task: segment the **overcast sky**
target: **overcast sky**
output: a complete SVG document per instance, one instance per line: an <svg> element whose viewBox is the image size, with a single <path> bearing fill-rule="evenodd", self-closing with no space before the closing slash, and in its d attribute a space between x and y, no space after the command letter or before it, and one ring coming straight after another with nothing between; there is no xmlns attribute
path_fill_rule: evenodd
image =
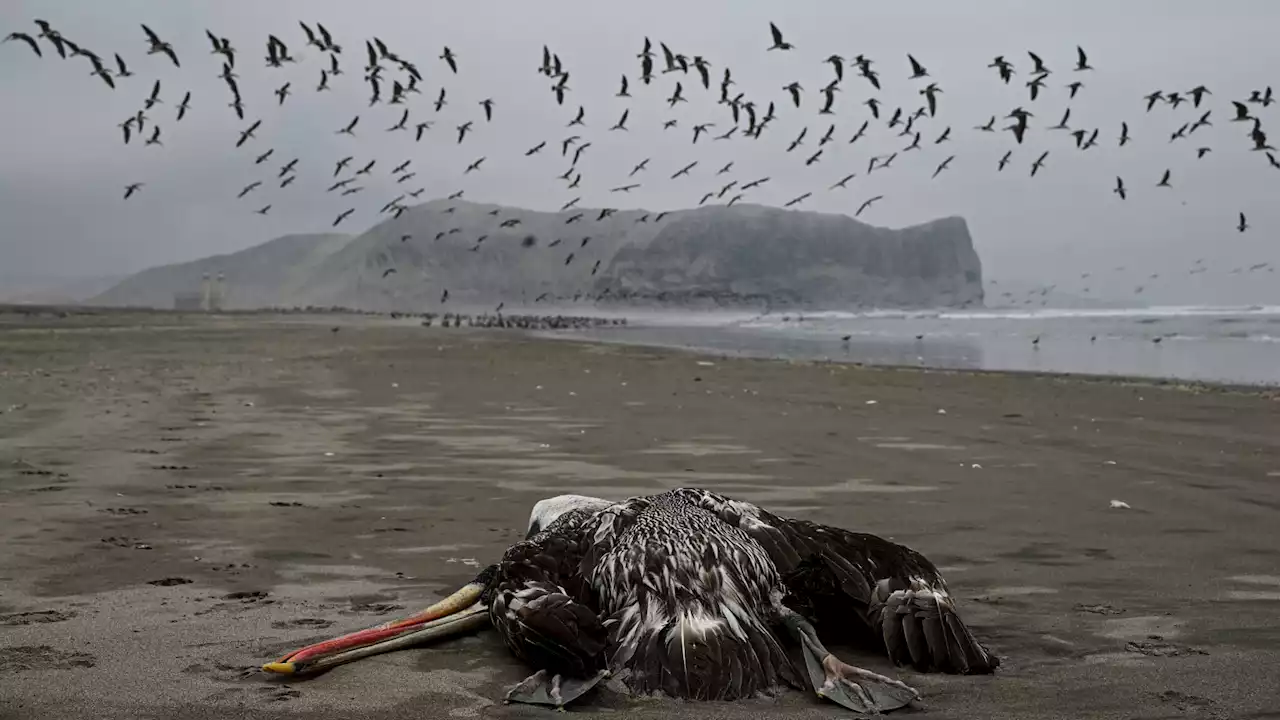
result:
<svg viewBox="0 0 1280 720"><path fill-rule="evenodd" d="M967 218L988 278L1062 283L1084 271L1171 272L1202 258L1217 268L1280 260L1280 173L1251 148L1248 123L1231 123L1231 102L1273 82L1280 55L1274 35L1280 8L1273 0L1156 0L1037 2L1023 0L811 1L780 3L755 0L499 2L335 1L8 0L0 4L0 33L37 30L31 19L45 18L65 36L108 59L117 51L137 74L109 90L84 58L60 59L42 39L43 60L18 41L0 44L0 84L5 132L0 137L0 275L114 273L241 249L285 233L328 231L335 215L351 206L358 210L340 229L357 233L378 221L377 209L401 191L424 188L422 201L464 189L468 199L551 210L581 194L581 205L681 209L730 180L773 179L745 199L773 205L812 191L802 209L852 214L866 198L886 196L860 219L894 228L953 214ZM436 123L417 144L411 132L388 132L404 106L367 105L364 41L375 35L425 74L421 95L409 96L410 126L427 119ZM919 120L922 150L901 154L891 168L866 175L869 157L900 151L910 142L878 121L856 145L847 142L870 113L863 101L874 94L886 108L921 106L923 81L908 80L911 52L943 89L936 118ZM777 105L777 120L759 140L692 141L692 124L711 122L713 135L733 126L716 86L726 65L747 99ZM649 87L638 82L643 37L665 42L676 52L705 57L712 67L712 89L703 90L696 74L659 74ZM835 74L824 59L832 53L872 58L885 86L878 94L849 66L832 116L820 116L821 89ZM162 127L163 148L122 143L119 123L138 109L158 77L163 103L147 114ZM342 47L343 74L328 93L315 92L328 56L306 45L298 20L325 23ZM232 40L247 119L236 119L204 29ZM326 195L338 157L379 161L359 196ZM1025 143L972 128L1017 106L1035 113ZM1201 83L1213 90L1202 109L1160 105L1146 114L1143 96L1155 89L1185 91ZM549 79L537 73L543 43L558 53L571 76L565 105L556 105ZM557 145L571 133L593 143L577 165L584 178L576 191L555 178L570 167ZM1067 132L1046 130L1071 106L1071 128L1101 129L1098 147L1081 153ZM1039 101L1029 101L1027 49L1039 53L1053 72ZM280 36L300 62L277 70L265 67L267 32ZM142 21L175 46L183 67L146 52ZM1211 109L1213 125L1173 143L1169 134ZM987 66L998 53L1012 61L1018 74L1008 86ZM836 139L812 167L803 163L833 121ZM770 52L769 21L778 23L795 50ZM298 181L279 190L278 168L297 157ZM408 158L417 177L398 186L388 170ZM782 86L796 80L805 87L801 110L793 108ZM1096 71L1073 73L1076 44L1084 46ZM262 118L257 137L236 150L238 131ZM174 122L175 107L188 89L193 110L181 123ZM665 101L679 80L689 101L669 110ZM459 57L456 76L438 58L445 44ZM279 107L271 91L287 81L296 94ZM671 172L696 159L700 164L688 177L670 181ZM586 128L565 128L581 104L586 110ZM1049 149L1046 167L1032 180L1030 162ZM632 99L615 97L623 73L631 80ZM1127 202L1111 192L1118 174L1130 189ZM607 131L629 107L628 133ZM334 133L359 113L355 138ZM468 120L475 131L458 145L455 127ZM1132 143L1117 148L1121 121L1128 121ZM138 196L123 202L125 184L146 182ZM494 99L494 121L485 122L479 100ZM235 194L255 179L265 185L240 201ZM443 85L449 104L437 114L431 104ZM789 154L786 146L807 126L805 145ZM1165 168L1172 169L1172 189L1154 187ZM630 168L647 157L650 169L628 180ZM1086 83L1073 101L1064 86L1075 79ZM1234 227L1242 210L1253 227L1242 235ZM627 195L608 191L630 181L643 185ZM845 189L826 189L848 173L858 173ZM1013 148L1010 166L997 174L997 159ZM483 156L482 170L463 177L465 166ZM935 166L955 154L949 169L931 180ZM523 152L544 140L548 149L530 158ZM256 167L253 158L271 147L274 156ZM1279 111L1253 106L1265 121ZM950 125L951 141L932 143ZM729 160L734 171L713 176ZM270 202L267 217L252 211Z"/></svg>

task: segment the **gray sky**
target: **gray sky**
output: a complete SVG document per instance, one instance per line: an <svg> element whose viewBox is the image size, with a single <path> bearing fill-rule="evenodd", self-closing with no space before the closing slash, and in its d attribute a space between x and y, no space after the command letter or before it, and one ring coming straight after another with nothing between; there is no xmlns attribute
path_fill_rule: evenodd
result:
<svg viewBox="0 0 1280 720"><path fill-rule="evenodd" d="M1280 260L1280 172L1250 148L1247 123L1230 123L1231 102L1272 81L1280 50L1272 37L1280 11L1274 0L1074 2L920 0L912 3L834 0L784 4L754 0L653 1L637 6L611 2L351 2L294 0L176 3L169 0L9 0L0 5L0 34L36 30L32 18L46 18L67 37L107 58L118 51L137 74L112 91L93 76L85 58L61 60L43 40L43 61L18 42L0 44L0 95L6 99L0 150L0 275L113 273L241 249L285 233L328 231L336 213L354 205L358 212L339 229L357 233L378 221L376 210L403 189L425 188L422 200L465 189L467 199L551 210L580 194L583 206L686 208L726 181L773 177L746 200L774 205L811 190L803 209L850 214L871 195L886 196L860 219L894 228L952 214L966 217L989 278L1068 284L1082 272L1171 272L1201 259L1218 268ZM875 121L863 141L847 143L864 118L872 88L848 66L833 118L816 114L834 70L822 60L832 53L872 57L885 89L876 95L887 109L919 107L921 81L908 81L907 52L916 55L943 89L937 118L921 120L922 151L902 154L890 169L866 175L868 158L901 150L910 141ZM384 132L399 119L401 106L368 106L363 40L375 35L424 72L423 95L409 97L410 123L436 121L420 144L408 133ZM726 107L716 104L719 77L726 64L748 99L776 102L778 119L762 138L691 142L693 123L714 122L721 133L733 123ZM645 35L712 63L712 89L704 92L695 73L660 75L647 87L638 82L640 50ZM162 126L164 148L123 145L117 124L139 107L158 77L164 103L148 114ZM305 45L299 20L324 23L343 47L341 75L330 93L314 92L328 57ZM244 123L227 107L230 97L204 34L205 27L233 41L247 113ZM337 158L379 161L361 196L326 194ZM1185 91L1199 83L1213 90L1202 111L1164 106L1145 114L1142 96L1155 89ZM1072 128L1101 129L1098 148L1080 153L1067 133L1047 131L1068 105L1065 84L1078 78L1087 84L1070 104ZM1022 147L1008 133L984 134L971 128L1017 105L1037 114ZM565 106L555 105L550 80L536 72L544 42L559 54L571 76ZM582 189L569 191L556 177L570 166L556 145L575 132L593 143L580 162ZM1027 98L1028 49L1038 52L1054 72L1040 100ZM303 61L277 70L264 66L267 32L280 36ZM145 22L177 48L183 68L148 54L139 22ZM1210 108L1214 125L1172 144L1169 134ZM653 159L628 195L608 193L646 156ZM997 53L1010 59L1019 73L1007 87L987 65ZM282 191L273 179L280 165L297 156L299 180ZM767 52L770 21L776 21L796 50ZM804 166L831 121L837 130L820 163ZM418 177L398 187L387 171L408 158ZM781 87L794 80L806 87L801 110L794 109ZM1071 73L1077 43L1084 46L1096 71ZM261 117L259 137L236 150L237 132ZM670 111L664 101L679 79L690 101ZM182 123L173 122L174 106L190 89L193 109ZM460 58L457 76L437 58L446 43ZM288 80L296 94L279 108L271 91ZM1029 179L1030 162L1044 149L1051 152L1043 172ZM362 116L356 138L334 134L356 114ZM587 128L565 128L580 104L586 107ZM459 146L454 127L470 119L476 131ZM629 133L606 131L630 107ZM694 158L701 162L689 178L667 179ZM443 85L450 103L437 115L430 104ZM1121 120L1128 120L1133 143L1117 148ZM238 201L239 188L261 178L265 187ZM125 184L147 182L141 194L124 203ZM1131 195L1124 203L1111 192L1119 174ZM805 146L789 154L785 146L806 126ZM494 120L486 124L478 101L494 99ZM1173 189L1153 187L1166 167L1173 171ZM858 174L845 191L826 188L852 171ZM625 72L634 98L613 97ZM1248 213L1251 232L1234 232L1239 211ZM482 172L461 176L468 163L486 155ZM1014 161L998 175L996 160L1011 147ZM954 153L950 169L930 180L937 163ZM548 150L530 158L523 151L544 140ZM253 157L274 147L269 162L255 168ZM1233 283L1279 283L1256 274ZM732 159L735 172L716 178L714 172ZM1252 105L1265 121L1280 110ZM947 125L953 141L931 146ZM680 127L663 132L661 121L675 117ZM269 202L274 208L266 218L252 211ZM1197 161L1196 146L1214 150Z"/></svg>

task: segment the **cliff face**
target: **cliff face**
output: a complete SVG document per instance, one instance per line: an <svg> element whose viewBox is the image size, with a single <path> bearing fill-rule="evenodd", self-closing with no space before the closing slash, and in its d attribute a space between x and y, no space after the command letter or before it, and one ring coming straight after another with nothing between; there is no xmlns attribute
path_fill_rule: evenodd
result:
<svg viewBox="0 0 1280 720"><path fill-rule="evenodd" d="M631 209L601 216L599 208L552 213L468 202L435 200L409 209L398 218L389 218L357 237L330 235L287 236L239 253L142 271L94 300L100 304L172 306L173 293L198 289L201 274L225 274L226 308L314 305L409 311L491 308L502 302L509 308L555 306L596 302L688 307L819 308L957 306L982 302L981 268L964 220L952 217L898 230L872 227L848 217L748 205L709 207L661 214ZM447 309L440 302L446 288L450 297Z"/></svg>
<svg viewBox="0 0 1280 720"><path fill-rule="evenodd" d="M676 214L647 246L622 248L594 285L598 293L612 288L605 299L639 304L752 305L838 309L862 306L895 307L931 307L981 304L983 299L981 267L964 219L953 216L898 230L873 227L843 215L810 213L747 205L732 208L716 207Z"/></svg>
<svg viewBox="0 0 1280 720"><path fill-rule="evenodd" d="M502 301L509 307L533 304L540 297L539 305L588 302L593 282L622 246L649 241L659 230L650 221L638 222L644 211L620 211L598 221L599 209L579 209L558 213L471 202L436 200L409 208L401 217L384 220L324 260L293 300L298 305L338 305L378 310L439 310L442 291L449 290L449 305L456 308L491 309Z"/></svg>

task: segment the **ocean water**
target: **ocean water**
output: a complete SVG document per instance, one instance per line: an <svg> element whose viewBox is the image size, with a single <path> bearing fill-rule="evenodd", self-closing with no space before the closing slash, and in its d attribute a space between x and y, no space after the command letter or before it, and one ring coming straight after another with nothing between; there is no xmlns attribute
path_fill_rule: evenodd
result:
<svg viewBox="0 0 1280 720"><path fill-rule="evenodd" d="M624 328L603 328L586 332L586 336L605 341L697 349L725 354L961 369L1024 371L1178 379L1238 384L1280 386L1280 306L1245 307L1164 307L1121 309L954 310L745 314L741 313L647 313L628 315L630 324Z"/></svg>

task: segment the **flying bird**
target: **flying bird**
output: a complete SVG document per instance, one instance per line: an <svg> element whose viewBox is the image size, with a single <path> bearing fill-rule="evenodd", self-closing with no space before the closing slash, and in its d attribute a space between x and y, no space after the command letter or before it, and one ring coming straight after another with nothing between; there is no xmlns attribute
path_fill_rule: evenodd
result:
<svg viewBox="0 0 1280 720"><path fill-rule="evenodd" d="M332 225L334 227L338 226L341 222L354 213L355 209L351 208L339 214L335 220Z"/></svg>
<svg viewBox="0 0 1280 720"><path fill-rule="evenodd" d="M999 75L1004 83L1008 84L1014 72L1012 64L1001 55L995 57L992 63L986 67L997 69Z"/></svg>
<svg viewBox="0 0 1280 720"><path fill-rule="evenodd" d="M488 122L492 120L492 110L494 102L491 98L487 98L479 102L479 103L484 109L486 120Z"/></svg>
<svg viewBox="0 0 1280 720"><path fill-rule="evenodd" d="M161 88L161 84L159 80L156 80L148 97L144 101L144 109L149 110L162 101L159 98Z"/></svg>
<svg viewBox="0 0 1280 720"><path fill-rule="evenodd" d="M144 185L144 183L134 183L127 185L125 190L124 199L127 200L140 190Z"/></svg>
<svg viewBox="0 0 1280 720"><path fill-rule="evenodd" d="M688 175L691 170L699 163L695 160L682 168L672 175L670 179L675 179L683 175Z"/></svg>
<svg viewBox="0 0 1280 720"><path fill-rule="evenodd" d="M799 82L793 82L783 87L783 89L789 92L793 101L793 103L798 109L800 106L800 94L803 89Z"/></svg>
<svg viewBox="0 0 1280 720"><path fill-rule="evenodd" d="M254 137L255 132L260 126L263 120L257 120L246 129L241 132L239 138L236 143L235 147L239 148L248 140Z"/></svg>
<svg viewBox="0 0 1280 720"><path fill-rule="evenodd" d="M1044 163L1050 151L1044 151L1032 165L1030 176L1034 177L1040 168L1044 166Z"/></svg>
<svg viewBox="0 0 1280 720"><path fill-rule="evenodd" d="M1088 64L1087 56L1082 47L1077 46L1077 62L1074 70L1078 72L1079 71L1093 70L1094 68Z"/></svg>
<svg viewBox="0 0 1280 720"><path fill-rule="evenodd" d="M402 131L407 130L407 124L409 117L409 111L407 108L401 112L402 114L398 122L394 125L386 129L387 132Z"/></svg>
<svg viewBox="0 0 1280 720"><path fill-rule="evenodd" d="M1238 221L1237 230L1242 233L1246 231L1249 226L1247 222L1245 214L1242 212L1240 212Z"/></svg>
<svg viewBox="0 0 1280 720"><path fill-rule="evenodd" d="M468 165L464 173L465 174L479 170L481 165L487 157L481 157Z"/></svg>
<svg viewBox="0 0 1280 720"><path fill-rule="evenodd" d="M909 79L916 79L926 77L930 77L925 67L918 62L911 54L908 54L908 59L912 70L912 74Z"/></svg>
<svg viewBox="0 0 1280 720"><path fill-rule="evenodd" d="M775 24L771 22L770 28L773 44L766 49L771 50L789 50L794 49L794 45L784 41L783 36L780 30Z"/></svg>
<svg viewBox="0 0 1280 720"><path fill-rule="evenodd" d="M1122 178L1116 176L1116 187L1112 190L1123 200L1127 198L1126 190Z"/></svg>
<svg viewBox="0 0 1280 720"><path fill-rule="evenodd" d="M148 54L157 54L162 53L168 56L176 68L181 66L172 45L163 41L147 26L144 23L141 27L146 35L149 45Z"/></svg>
<svg viewBox="0 0 1280 720"><path fill-rule="evenodd" d="M947 158L938 165L933 174L931 178L936 178L941 172L949 167L950 163L954 160L956 156L952 155Z"/></svg>
<svg viewBox="0 0 1280 720"><path fill-rule="evenodd" d="M16 40L21 41L27 44L37 56L42 57L42 52L36 40L28 34L20 32L13 32L5 37L4 42Z"/></svg>
<svg viewBox="0 0 1280 720"><path fill-rule="evenodd" d="M461 144L467 132L471 129L472 121L469 121L457 127L458 135L457 143Z"/></svg>
<svg viewBox="0 0 1280 720"><path fill-rule="evenodd" d="M856 173L850 173L829 187L829 190L833 190L837 188L846 188L847 182L856 177Z"/></svg>
<svg viewBox="0 0 1280 720"><path fill-rule="evenodd" d="M451 50L448 46L444 46L442 54L438 57L447 63L453 73L457 73L456 55Z"/></svg>

